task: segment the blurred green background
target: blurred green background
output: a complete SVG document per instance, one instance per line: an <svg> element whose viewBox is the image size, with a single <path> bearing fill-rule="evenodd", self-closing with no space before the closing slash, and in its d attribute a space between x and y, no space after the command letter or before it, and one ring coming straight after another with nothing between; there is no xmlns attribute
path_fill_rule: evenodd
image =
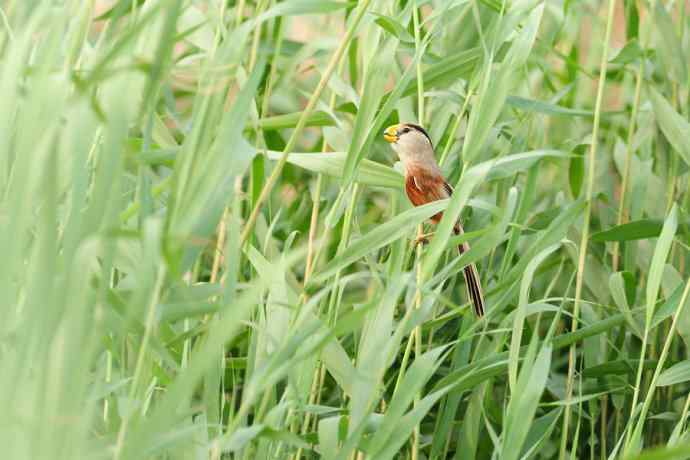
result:
<svg viewBox="0 0 690 460"><path fill-rule="evenodd" d="M0 373L1 447L7 459L432 459L690 458L690 322L688 266L690 133L688 87L690 4L684 0L356 0L5 0L0 5ZM413 209L403 191L400 164L381 134L385 126L402 121L419 123L428 130L444 173L455 189L452 199ZM488 301L486 317L475 319L466 299L462 267L476 261ZM433 230L424 222L441 209L446 214L428 245L415 245L417 232ZM461 219L467 234L451 236L454 220ZM473 249L459 257L459 242L468 240Z"/></svg>

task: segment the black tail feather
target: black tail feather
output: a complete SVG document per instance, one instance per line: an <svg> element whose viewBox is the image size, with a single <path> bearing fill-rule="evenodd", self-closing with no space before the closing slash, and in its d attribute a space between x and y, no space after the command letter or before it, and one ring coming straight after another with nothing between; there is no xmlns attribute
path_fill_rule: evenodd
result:
<svg viewBox="0 0 690 460"><path fill-rule="evenodd" d="M464 268L464 276L467 288L468 295L473 304L475 313L478 317L482 317L484 314L484 299L481 290L481 286L476 266L473 263Z"/></svg>
<svg viewBox="0 0 690 460"><path fill-rule="evenodd" d="M473 263L468 265L464 269L464 279L465 279L468 296L473 305L476 316L481 317L485 314L484 301L479 274L476 265ZM469 250L469 244L465 242L458 247L460 254L461 254ZM455 235L464 233L462 228L458 223L454 228Z"/></svg>

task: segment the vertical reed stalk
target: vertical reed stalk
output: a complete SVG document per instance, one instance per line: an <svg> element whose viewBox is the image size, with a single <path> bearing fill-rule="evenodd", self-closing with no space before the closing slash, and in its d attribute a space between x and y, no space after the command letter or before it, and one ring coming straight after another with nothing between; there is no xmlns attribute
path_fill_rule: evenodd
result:
<svg viewBox="0 0 690 460"><path fill-rule="evenodd" d="M606 28L600 65L598 86L595 107L591 145L588 157L588 166L586 195L586 204L581 238L579 248L579 253L576 280L576 287L571 330L573 333L577 331L584 278L584 274L588 245L595 173L595 161L597 156L598 138L608 60L608 50L611 34L616 0L609 0ZM576 345L572 344L569 349L567 382L565 398L568 403L572 398L574 383L575 358ZM565 460L571 409L569 402L564 410L559 460Z"/></svg>
<svg viewBox="0 0 690 460"><path fill-rule="evenodd" d="M280 175L287 161L289 153L294 149L301 134L306 125L307 120L313 111L322 93L335 70L344 52L348 47L361 20L369 7L371 0L364 0L359 4L359 8L353 20L349 25L344 37L328 63L326 68L321 78L300 117L285 147L279 160L265 184L246 223L241 236L241 244L244 244L253 230L257 218L263 204L272 190Z"/></svg>

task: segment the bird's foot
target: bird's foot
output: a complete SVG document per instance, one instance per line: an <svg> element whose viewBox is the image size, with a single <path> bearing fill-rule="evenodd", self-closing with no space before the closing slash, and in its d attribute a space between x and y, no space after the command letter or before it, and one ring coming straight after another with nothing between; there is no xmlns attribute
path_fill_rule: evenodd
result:
<svg viewBox="0 0 690 460"><path fill-rule="evenodd" d="M424 244L430 243L429 242L429 237L430 237L435 233L431 233L421 234L416 237L415 240L415 245Z"/></svg>

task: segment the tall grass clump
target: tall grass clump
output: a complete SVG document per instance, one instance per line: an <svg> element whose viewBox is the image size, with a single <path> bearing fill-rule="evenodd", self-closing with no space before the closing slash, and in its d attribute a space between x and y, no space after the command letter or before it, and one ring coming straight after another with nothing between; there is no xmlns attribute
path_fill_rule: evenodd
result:
<svg viewBox="0 0 690 460"><path fill-rule="evenodd" d="M2 458L21 459L418 459L690 459L690 230L689 5L686 1L638 0L6 0L0 4L0 401ZM402 171L380 133L399 121L419 123L429 130L442 171L455 191L451 199L413 208L404 193ZM487 314L476 319L464 293L462 269L476 262L485 288ZM427 246L414 242L439 210L445 212ZM454 236L452 228L460 218L467 233ZM466 241L472 248L458 256L457 246Z"/></svg>

